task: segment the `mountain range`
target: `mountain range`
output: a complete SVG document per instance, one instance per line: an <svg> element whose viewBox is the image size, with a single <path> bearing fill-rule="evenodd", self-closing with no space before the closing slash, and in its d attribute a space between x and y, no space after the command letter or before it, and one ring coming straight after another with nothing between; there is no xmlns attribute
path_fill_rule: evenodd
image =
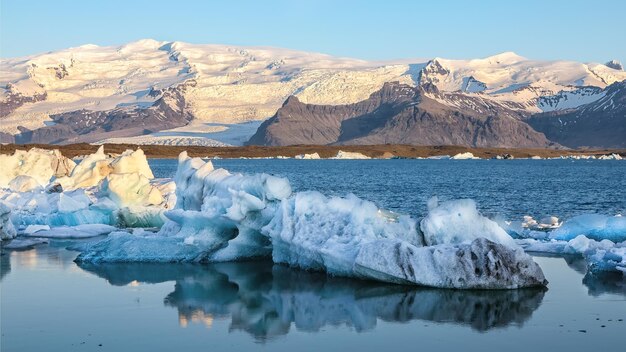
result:
<svg viewBox="0 0 626 352"><path fill-rule="evenodd" d="M120 46L105 47L88 45L28 57L1 59L0 78L0 139L4 142L72 143L77 142L108 143L122 142L211 145L240 144L286 145L293 144L375 144L388 143L514 147L626 147L625 73L618 62L596 63L530 60L510 52L475 60L415 59L375 62L284 49L195 44L143 40Z"/></svg>

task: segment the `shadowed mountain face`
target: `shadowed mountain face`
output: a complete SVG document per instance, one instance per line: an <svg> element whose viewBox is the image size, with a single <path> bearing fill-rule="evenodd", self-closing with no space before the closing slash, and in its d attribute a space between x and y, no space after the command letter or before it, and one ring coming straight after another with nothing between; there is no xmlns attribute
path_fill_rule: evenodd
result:
<svg viewBox="0 0 626 352"><path fill-rule="evenodd" d="M489 291L445 290L395 285L327 276L326 274L296 270L268 262L247 262L243 263L223 263L207 265L175 264L108 264L94 265L79 263L81 268L107 280L114 285L126 285L132 282L155 283L175 280L174 290L164 298L164 305L177 308L180 324L199 323L212 324L214 319L230 319L230 330L246 332L260 340L288 334L293 327L299 331L317 332L327 326L348 325L359 331L367 331L375 328L379 320L390 322L404 322L420 320L467 326L478 331L485 331L496 328L523 324L541 304L545 289L532 289Z"/></svg>
<svg viewBox="0 0 626 352"><path fill-rule="evenodd" d="M386 83L381 90L374 93L367 99L356 104L342 105L320 105L304 104L294 97L290 97L273 117L263 123L248 143L255 145L270 145L279 146L301 144L383 144L387 143L421 145L458 145L476 147L557 147L555 143L550 142L543 134L536 131L523 121L524 115L492 100L483 99L479 95L469 96L458 93L441 93L433 84L424 84L416 87L395 83Z"/></svg>
<svg viewBox="0 0 626 352"><path fill-rule="evenodd" d="M608 86L603 97L596 101L579 107L575 109L556 111L534 115L527 121L535 130L542 132L551 140L565 146L574 148L583 147L626 148L626 81L621 81Z"/></svg>
<svg viewBox="0 0 626 352"><path fill-rule="evenodd" d="M21 133L14 136L5 134L0 136L4 142L15 142L19 144L32 143L48 143L52 144L59 143L67 144L71 143L92 142L111 137L124 137L144 134L186 125L194 118L188 111L183 93L186 88L186 84L177 87L168 89L162 93L161 97L148 107L123 107L111 110L103 111L79 110L50 116L53 121L52 125L32 130L20 128Z"/></svg>

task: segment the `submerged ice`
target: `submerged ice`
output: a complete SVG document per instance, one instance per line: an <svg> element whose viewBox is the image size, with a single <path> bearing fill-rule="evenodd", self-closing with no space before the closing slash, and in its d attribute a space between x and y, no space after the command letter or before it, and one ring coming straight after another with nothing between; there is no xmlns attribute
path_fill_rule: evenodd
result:
<svg viewBox="0 0 626 352"><path fill-rule="evenodd" d="M456 288L513 288L545 285L546 281L539 266L507 237L505 232L479 214L473 203L447 204L433 207L421 231L413 218L381 210L372 203L351 195L346 197L327 197L317 192L304 192L293 194L288 180L265 174L244 175L230 173L198 158L190 158L182 152L175 178L176 207L165 212L166 222L157 233L144 232L138 233L114 232L102 241L85 246L77 258L78 262L217 262L269 257L275 262L310 270L324 271L332 275L373 279L387 282ZM468 216L456 221L456 226L450 234L438 226L438 222L459 212ZM472 226L471 221L478 221L477 229Z"/></svg>

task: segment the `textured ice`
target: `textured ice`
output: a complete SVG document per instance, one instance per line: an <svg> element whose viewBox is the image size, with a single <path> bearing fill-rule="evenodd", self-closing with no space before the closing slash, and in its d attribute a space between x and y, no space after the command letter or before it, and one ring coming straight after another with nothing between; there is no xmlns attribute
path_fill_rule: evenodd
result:
<svg viewBox="0 0 626 352"><path fill-rule="evenodd" d="M18 175L9 182L8 187L12 192L26 192L42 190L42 185L34 178L30 176L26 175Z"/></svg>
<svg viewBox="0 0 626 352"><path fill-rule="evenodd" d="M46 150L37 148L33 148L28 151L21 150L17 150L11 155L0 154L0 165L3 165L0 169L0 187L7 188L12 180L19 176L29 176L41 186L47 185L52 177L60 177L68 174L74 167L75 163L71 160L62 156L58 150ZM23 181L18 182L20 185Z"/></svg>
<svg viewBox="0 0 626 352"><path fill-rule="evenodd" d="M101 146L96 153L86 156L73 169L55 173L49 184L43 184L45 189L34 182L30 176L20 175L11 180L9 185L11 189L0 190L0 199L6 202L13 210L13 222L20 225L40 224L53 226L89 224L106 224L124 227L144 226L150 227L163 225L165 219L163 213L165 209L173 207L175 202L174 183L161 180L150 181L153 176L143 152L139 149L135 151L129 150L116 157L107 156ZM67 165L61 161L66 160L57 152L52 160L58 160L57 165ZM36 152L37 160L43 160L49 154ZM69 176L62 176L63 172Z"/></svg>
<svg viewBox="0 0 626 352"><path fill-rule="evenodd" d="M164 214L169 220L156 235L138 236L122 233L111 236L80 255L78 259L84 261L227 261L269 256L271 250L270 239L259 230L270 221L280 200L291 195L291 189L288 180L265 174L246 175L230 173L223 169L214 169L211 163L198 158L190 158L183 152L179 158L179 165L175 176L176 190L176 207Z"/></svg>
<svg viewBox="0 0 626 352"><path fill-rule="evenodd" d="M165 213L168 220L158 233L138 233L114 232L98 243L88 244L77 258L77 262L214 262L240 260L271 256L274 262L310 270L324 271L332 275L441 287L468 288L513 288L545 285L546 281L539 267L507 236L510 242L498 236L507 233L478 214L474 204L461 201L458 206L449 205L454 212L470 207L469 216L461 219L454 230L472 230L462 236L438 229L443 238L438 243L431 232L431 242L441 245L427 247L414 219L379 209L376 205L352 195L345 197L327 197L317 192L303 192L292 195L291 187L286 179L264 174L244 175L213 168L211 163L181 153L176 174L176 207ZM445 218L450 211L444 206L433 214L432 219ZM495 243L482 237L484 229L485 235L506 245Z"/></svg>
<svg viewBox="0 0 626 352"><path fill-rule="evenodd" d="M46 238L42 238L22 237L17 237L2 246L4 249L15 250L24 250L29 249L37 245L48 243L50 241Z"/></svg>
<svg viewBox="0 0 626 352"><path fill-rule="evenodd" d="M626 217L618 216L611 216L596 214L584 214L567 220L561 227L555 230L550 233L550 238L558 240L570 240L580 235L583 235L588 238L596 240L608 239L614 242L621 242L626 241Z"/></svg>
<svg viewBox="0 0 626 352"><path fill-rule="evenodd" d="M263 228L263 232L268 234L272 241L272 257L275 262L288 264L292 266L307 269L324 270L334 275L355 276L354 265L360 249L366 244L385 239L401 241L420 246L424 243L416 230L416 221L407 216L391 217L380 211L374 204L351 195L346 198L327 197L317 192L302 192L283 202L269 225Z"/></svg>
<svg viewBox="0 0 626 352"><path fill-rule="evenodd" d="M109 174L103 181L100 186L102 193L108 197L120 207L137 205L141 206L154 205L160 205L163 201L163 197L159 189L151 184L148 178L142 174L136 172L134 173L123 173Z"/></svg>
<svg viewBox="0 0 626 352"><path fill-rule="evenodd" d="M510 289L546 285L547 282L539 265L520 248L510 248L483 238L478 238L469 243L454 245L446 244L433 246L417 247L403 241L383 241L373 242L362 247L356 260L355 267L358 276L377 279L385 282L412 283L426 286L448 288L492 289Z"/></svg>
<svg viewBox="0 0 626 352"><path fill-rule="evenodd" d="M0 240L13 239L16 235L16 231L10 218L11 216L11 208L4 203L0 201Z"/></svg>
<svg viewBox="0 0 626 352"><path fill-rule="evenodd" d="M429 210L427 216L421 221L420 226L422 232L424 236L425 244L430 246L441 244L457 244L470 242L477 238L481 237L506 246L513 247L518 246L508 233L495 222L481 215L476 207L476 203L470 199L466 199L443 202L438 204L438 198L434 197L429 200L428 205Z"/></svg>
<svg viewBox="0 0 626 352"><path fill-rule="evenodd" d="M114 226L99 224L81 224L83 225L51 227L50 229L38 231L33 233L26 233L22 235L28 237L53 238L86 238L99 236L108 234L116 230Z"/></svg>

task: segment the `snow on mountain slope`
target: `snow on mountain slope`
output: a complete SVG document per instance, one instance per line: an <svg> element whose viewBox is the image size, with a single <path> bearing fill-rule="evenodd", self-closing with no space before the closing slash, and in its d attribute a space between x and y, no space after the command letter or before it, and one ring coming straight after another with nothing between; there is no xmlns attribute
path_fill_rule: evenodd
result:
<svg viewBox="0 0 626 352"><path fill-rule="evenodd" d="M386 82L396 81L413 86L431 82L442 92L458 92L495 101L511 109L531 113L569 108L592 102L602 97L599 89L617 81L626 80L626 72L600 64L587 64L565 61L539 61L526 59L511 52L474 60L400 60L384 62L374 62L278 48L207 45L158 41L146 39L119 46L104 46L88 45L22 58L0 59L0 103L2 107L0 132L14 134L56 124L63 114L81 110L96 111L117 111L124 108L146 108L158 102L165 92L184 84L185 89L178 92L183 97L176 102L198 122L232 124L263 120L273 115L289 96L295 95L304 103L330 105L355 103L366 99ZM138 128L140 134L159 133L154 131L142 132ZM243 140L242 136L235 136L234 141Z"/></svg>

